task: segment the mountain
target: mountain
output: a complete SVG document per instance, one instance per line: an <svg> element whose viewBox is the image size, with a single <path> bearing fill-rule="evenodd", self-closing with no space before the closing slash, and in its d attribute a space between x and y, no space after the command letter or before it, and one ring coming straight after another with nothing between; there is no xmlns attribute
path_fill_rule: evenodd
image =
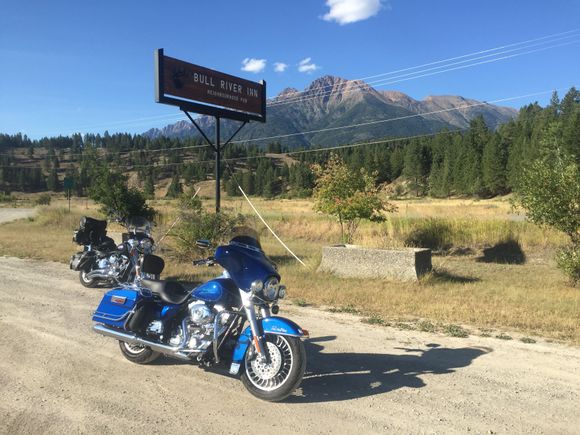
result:
<svg viewBox="0 0 580 435"><path fill-rule="evenodd" d="M361 80L347 80L337 77L325 76L315 80L302 92L292 88L285 89L274 98L268 101L267 123L250 123L237 135L236 140L244 140L260 145L275 141L291 147L318 145L325 146L356 142L387 137L397 137L432 133L444 129L465 128L474 117L482 115L491 129L515 117L517 110L487 104L457 96L430 96L420 102L398 91L377 91ZM185 138L200 135L190 121L180 121L160 129L151 129L143 134L152 138L161 136ZM197 122L209 137L213 137L215 129L213 118L202 115ZM222 124L222 136L225 141L235 130L239 123L225 120ZM464 106L472 106L457 110L448 110ZM428 112L438 112L430 115L419 115Z"/></svg>
<svg viewBox="0 0 580 435"><path fill-rule="evenodd" d="M489 128L494 129L513 118L517 115L517 110L507 107L498 106L459 96L429 96L421 101L415 100L403 93L396 91L382 91L381 93L389 104L400 106L416 113L432 113L428 115L423 115L427 119L436 120L447 123L457 128L464 128L468 126L470 120L481 115L484 119ZM454 110L459 107L463 108L459 110Z"/></svg>

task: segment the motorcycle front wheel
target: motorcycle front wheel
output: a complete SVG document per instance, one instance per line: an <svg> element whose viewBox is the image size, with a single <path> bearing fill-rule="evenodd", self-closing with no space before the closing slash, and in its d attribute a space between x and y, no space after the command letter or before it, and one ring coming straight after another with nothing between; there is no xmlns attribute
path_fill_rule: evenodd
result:
<svg viewBox="0 0 580 435"><path fill-rule="evenodd" d="M254 352L246 352L244 364L244 371L241 376L242 383L251 394L260 399L273 402L281 401L290 395L301 384L306 365L306 356L303 342L298 338L271 334L267 334L265 340L271 362L267 364L259 360Z"/></svg>

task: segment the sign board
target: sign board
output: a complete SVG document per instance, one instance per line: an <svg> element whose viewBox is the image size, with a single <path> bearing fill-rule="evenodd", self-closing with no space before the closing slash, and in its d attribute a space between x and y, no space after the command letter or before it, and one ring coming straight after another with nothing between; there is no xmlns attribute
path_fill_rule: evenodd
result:
<svg viewBox="0 0 580 435"><path fill-rule="evenodd" d="M63 181L63 186L65 190L72 190L74 186L74 178L71 176L66 176Z"/></svg>
<svg viewBox="0 0 580 435"><path fill-rule="evenodd" d="M182 110L194 112L218 117L246 121L252 120L266 122L266 85L264 81L254 82L163 55L163 49L156 49L155 54L155 102L178 106Z"/></svg>

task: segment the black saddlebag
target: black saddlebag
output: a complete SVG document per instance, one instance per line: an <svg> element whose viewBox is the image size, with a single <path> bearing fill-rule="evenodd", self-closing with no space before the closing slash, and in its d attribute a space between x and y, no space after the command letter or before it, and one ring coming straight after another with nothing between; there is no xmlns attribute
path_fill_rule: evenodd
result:
<svg viewBox="0 0 580 435"><path fill-rule="evenodd" d="M102 243L106 236L106 232L107 222L103 220L99 220L85 216L81 218L79 228L73 235L73 241L80 245L97 244Z"/></svg>

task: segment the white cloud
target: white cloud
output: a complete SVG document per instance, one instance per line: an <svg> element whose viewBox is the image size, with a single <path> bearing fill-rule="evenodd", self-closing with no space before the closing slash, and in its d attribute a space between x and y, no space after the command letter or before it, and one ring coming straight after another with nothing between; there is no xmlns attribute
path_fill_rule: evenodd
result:
<svg viewBox="0 0 580 435"><path fill-rule="evenodd" d="M275 62L274 65L274 71L277 72L283 72L287 69L288 65L288 64L280 62Z"/></svg>
<svg viewBox="0 0 580 435"><path fill-rule="evenodd" d="M384 0L326 0L326 5L330 8L329 12L322 17L325 21L334 21L342 25L364 20L376 15L381 9L383 7L382 2Z"/></svg>
<svg viewBox="0 0 580 435"><path fill-rule="evenodd" d="M266 66L266 59L246 58L242 62L242 66L241 70L244 71L254 73L258 73L264 70Z"/></svg>
<svg viewBox="0 0 580 435"><path fill-rule="evenodd" d="M311 57L308 57L299 62L298 67L298 71L301 72L306 73L310 73L320 68L320 67L311 61Z"/></svg>

